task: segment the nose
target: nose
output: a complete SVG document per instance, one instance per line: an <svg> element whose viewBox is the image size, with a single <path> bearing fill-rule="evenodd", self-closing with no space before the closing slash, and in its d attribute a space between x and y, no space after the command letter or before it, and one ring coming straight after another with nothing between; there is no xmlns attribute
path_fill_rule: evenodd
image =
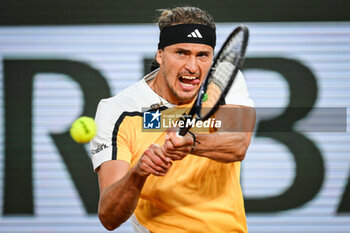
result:
<svg viewBox="0 0 350 233"><path fill-rule="evenodd" d="M186 63L185 68L192 74L196 73L198 69L198 66L197 61L195 56L190 56L187 62Z"/></svg>

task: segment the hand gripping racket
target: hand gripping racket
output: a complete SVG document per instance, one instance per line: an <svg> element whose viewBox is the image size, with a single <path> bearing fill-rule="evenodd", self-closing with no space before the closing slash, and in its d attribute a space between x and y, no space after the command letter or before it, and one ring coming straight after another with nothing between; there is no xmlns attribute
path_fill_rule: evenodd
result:
<svg viewBox="0 0 350 233"><path fill-rule="evenodd" d="M243 67L244 57L248 42L249 32L247 26L241 25L233 30L233 31L226 40L214 60L213 64L201 86L195 102L188 114L182 118L185 127L179 128L178 135L183 136L188 132L192 125L185 124L195 116L197 120L205 121L213 115L224 100L224 99L235 79L238 72Z"/></svg>

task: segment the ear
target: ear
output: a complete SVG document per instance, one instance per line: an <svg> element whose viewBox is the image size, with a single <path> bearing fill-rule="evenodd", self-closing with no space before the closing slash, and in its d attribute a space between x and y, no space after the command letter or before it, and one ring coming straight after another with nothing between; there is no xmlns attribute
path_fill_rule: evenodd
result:
<svg viewBox="0 0 350 233"><path fill-rule="evenodd" d="M158 49L157 51L156 58L156 62L157 60L158 64L162 64L162 57L163 53L162 55L163 51L162 49Z"/></svg>

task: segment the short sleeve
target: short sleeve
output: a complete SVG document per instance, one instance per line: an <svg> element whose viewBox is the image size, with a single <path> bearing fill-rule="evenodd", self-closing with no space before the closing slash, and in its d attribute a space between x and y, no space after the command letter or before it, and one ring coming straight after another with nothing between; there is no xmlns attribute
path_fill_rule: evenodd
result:
<svg viewBox="0 0 350 233"><path fill-rule="evenodd" d="M90 145L93 167L95 171L101 164L107 161L112 160L122 160L127 161L129 164L131 160L131 154L128 143L127 144L128 139L127 132L124 128L123 119L123 111L116 106L110 99L105 99L101 100L97 108L95 120L97 127L97 132L95 137L91 140Z"/></svg>
<svg viewBox="0 0 350 233"><path fill-rule="evenodd" d="M237 76L231 88L225 98L225 102L226 104L239 105L251 107L254 107L254 103L252 99L250 97L247 87L245 79L241 71L238 71Z"/></svg>

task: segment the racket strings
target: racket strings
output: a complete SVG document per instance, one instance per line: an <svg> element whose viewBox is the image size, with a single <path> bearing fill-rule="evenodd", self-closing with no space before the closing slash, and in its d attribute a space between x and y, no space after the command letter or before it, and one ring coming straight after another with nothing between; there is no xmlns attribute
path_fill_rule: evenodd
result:
<svg viewBox="0 0 350 233"><path fill-rule="evenodd" d="M219 87L221 91L225 89L230 79L235 67L234 66L233 64L227 61L222 61L224 62L219 62L215 68L214 72L213 73L211 78L210 76L209 82L213 82Z"/></svg>
<svg viewBox="0 0 350 233"><path fill-rule="evenodd" d="M222 52L220 58L219 56L219 60L225 60L233 64L237 65L238 62L241 57L242 48L244 43L244 33L242 32L240 32L228 42Z"/></svg>

